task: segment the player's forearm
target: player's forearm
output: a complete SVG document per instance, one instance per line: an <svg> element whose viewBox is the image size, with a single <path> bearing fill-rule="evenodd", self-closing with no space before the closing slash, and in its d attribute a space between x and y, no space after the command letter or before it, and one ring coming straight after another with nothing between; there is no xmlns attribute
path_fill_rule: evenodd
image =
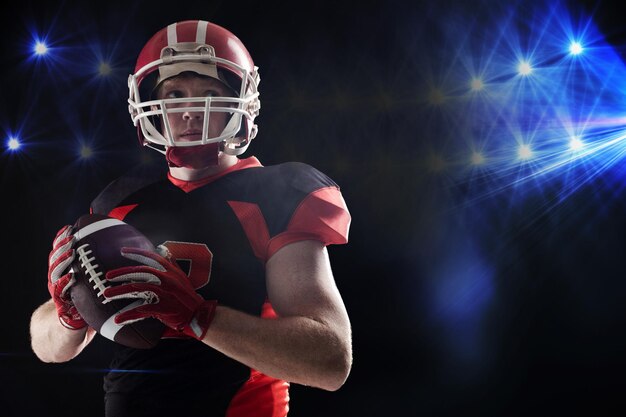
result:
<svg viewBox="0 0 626 417"><path fill-rule="evenodd" d="M87 327L79 330L71 330L66 328L59 322L54 303L50 300L36 309L32 315L30 324L31 344L33 351L40 360L44 362L66 362L78 355L93 337L93 331Z"/></svg>
<svg viewBox="0 0 626 417"><path fill-rule="evenodd" d="M352 362L351 349L351 339L349 329L341 329L304 317L286 317L275 319L261 319L220 305L216 311L215 317L203 341L210 346L227 355L267 375L287 381L334 391L342 386L349 374Z"/></svg>

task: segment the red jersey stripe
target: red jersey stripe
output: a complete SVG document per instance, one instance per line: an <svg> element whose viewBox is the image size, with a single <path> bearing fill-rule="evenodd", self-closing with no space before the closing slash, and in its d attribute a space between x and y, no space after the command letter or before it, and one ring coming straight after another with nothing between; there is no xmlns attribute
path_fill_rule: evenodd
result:
<svg viewBox="0 0 626 417"><path fill-rule="evenodd" d="M117 219L123 221L124 219L132 210L138 206L138 204L130 204L132 205L128 205L116 207L111 210L108 214L109 217L112 217Z"/></svg>
<svg viewBox="0 0 626 417"><path fill-rule="evenodd" d="M347 243L351 217L344 200L338 188L334 187L326 187L314 191L303 200L295 211L286 230L271 239L267 249L267 260L281 248L290 243L305 240L320 240L326 245Z"/></svg>

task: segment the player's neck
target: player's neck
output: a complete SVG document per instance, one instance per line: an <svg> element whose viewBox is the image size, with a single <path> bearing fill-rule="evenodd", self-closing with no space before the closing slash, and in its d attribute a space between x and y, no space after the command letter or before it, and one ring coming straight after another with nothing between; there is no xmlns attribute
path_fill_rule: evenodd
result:
<svg viewBox="0 0 626 417"><path fill-rule="evenodd" d="M221 172L233 166L238 162L238 158L232 155L220 154L218 158L218 164L198 169L181 167L170 167L169 170L171 175L175 178L184 181L196 181L219 174Z"/></svg>

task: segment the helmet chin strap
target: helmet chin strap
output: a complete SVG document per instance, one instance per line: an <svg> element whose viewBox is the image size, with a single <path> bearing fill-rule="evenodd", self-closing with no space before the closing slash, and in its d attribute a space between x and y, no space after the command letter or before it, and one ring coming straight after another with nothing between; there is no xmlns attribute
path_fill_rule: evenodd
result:
<svg viewBox="0 0 626 417"><path fill-rule="evenodd" d="M183 147L168 147L165 154L169 167L181 167L193 169L200 169L218 165L218 158L220 147L220 143L211 143L211 144Z"/></svg>

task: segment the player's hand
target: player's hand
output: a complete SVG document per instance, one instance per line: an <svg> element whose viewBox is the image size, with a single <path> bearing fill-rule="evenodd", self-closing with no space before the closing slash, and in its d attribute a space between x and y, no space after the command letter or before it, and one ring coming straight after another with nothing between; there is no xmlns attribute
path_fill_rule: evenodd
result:
<svg viewBox="0 0 626 417"><path fill-rule="evenodd" d="M75 238L72 233L72 226L66 225L58 231L53 242L53 247L48 259L48 290L55 304L58 316L61 324L70 329L76 330L88 326L76 309L70 298L68 290L75 281L73 274L69 269L71 264L75 258L75 249L74 251Z"/></svg>
<svg viewBox="0 0 626 417"><path fill-rule="evenodd" d="M217 302L213 300L204 300L195 290L186 274L173 262L153 252L136 248L121 248L121 255L140 263L142 265L121 267L107 272L106 279L111 282L122 283L105 289L104 296L110 299L133 298L144 299L144 304L117 315L114 321L118 324L126 324L149 317L156 318L169 327L199 340L203 338L213 318Z"/></svg>

